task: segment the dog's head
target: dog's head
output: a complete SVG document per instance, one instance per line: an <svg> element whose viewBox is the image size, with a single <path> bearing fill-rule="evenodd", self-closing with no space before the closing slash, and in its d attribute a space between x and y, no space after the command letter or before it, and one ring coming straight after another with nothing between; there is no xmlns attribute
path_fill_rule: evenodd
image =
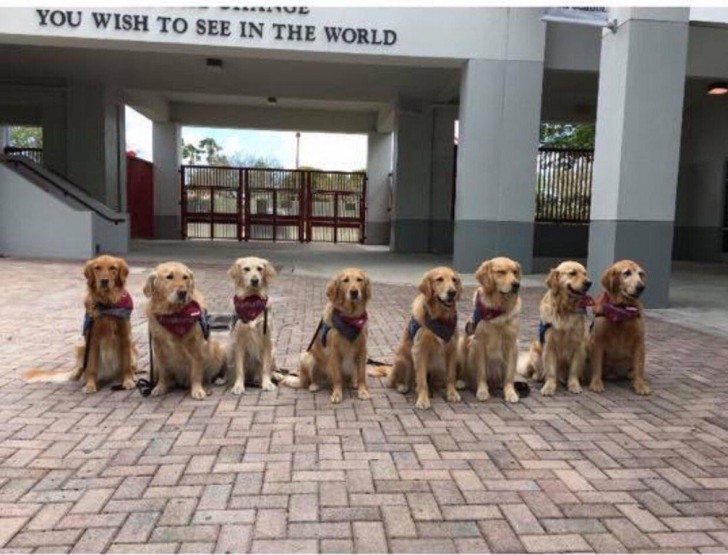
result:
<svg viewBox="0 0 728 555"><path fill-rule="evenodd" d="M228 274L234 282L236 290L242 297L253 295L266 296L269 285L277 274L272 264L267 260L255 257L247 257L245 258L238 258L230 268Z"/></svg>
<svg viewBox="0 0 728 555"><path fill-rule="evenodd" d="M167 262L158 265L149 275L143 290L146 297L160 300L173 305L184 305L191 301L195 290L195 284L193 272L186 265L176 262Z"/></svg>
<svg viewBox="0 0 728 555"><path fill-rule="evenodd" d="M363 270L356 268L348 268L341 271L328 282L326 289L326 294L330 302L337 308L346 311L359 309L365 307L371 296L371 285L368 276Z"/></svg>
<svg viewBox="0 0 728 555"><path fill-rule="evenodd" d="M428 302L434 300L449 309L454 307L456 302L461 298L462 292L462 283L458 273L448 267L437 267L427 272L423 277L419 285L419 290L425 297Z"/></svg>
<svg viewBox="0 0 728 555"><path fill-rule="evenodd" d="M586 294L593 283L589 278L586 268L582 264L572 261L566 261L551 270L547 277L546 284L550 291L557 295L563 292L575 297L580 297Z"/></svg>
<svg viewBox="0 0 728 555"><path fill-rule="evenodd" d="M490 295L497 293L504 295L517 294L520 288L521 272L521 267L519 263L505 257L497 257L492 259L484 261L476 271L475 277L480 284L485 294Z"/></svg>
<svg viewBox="0 0 728 555"><path fill-rule="evenodd" d="M123 289L125 285L129 272L128 266L124 259L108 255L103 255L88 261L84 268L84 276L86 277L88 289L97 294L108 295L117 290Z"/></svg>
<svg viewBox="0 0 728 555"><path fill-rule="evenodd" d="M629 260L621 260L606 269L601 278L601 283L604 289L612 298L621 297L626 300L637 300L645 290L646 286L646 272L640 265L633 261Z"/></svg>

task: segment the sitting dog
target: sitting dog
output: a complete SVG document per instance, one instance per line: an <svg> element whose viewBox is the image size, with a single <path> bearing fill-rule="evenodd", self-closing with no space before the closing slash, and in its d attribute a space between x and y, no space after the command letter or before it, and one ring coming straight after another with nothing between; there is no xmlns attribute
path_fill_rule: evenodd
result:
<svg viewBox="0 0 728 555"><path fill-rule="evenodd" d="M297 376L284 376L280 382L290 387L308 388L312 391L317 391L325 382L331 385L332 391L330 399L332 403L340 403L343 396L343 378L350 378L352 387L358 389L358 399L365 400L370 397L366 381L366 370L368 326L367 304L371 296L370 280L365 272L356 268L348 268L340 272L328 282L326 289L327 303L324 308L321 321L307 351L302 354Z"/></svg>
<svg viewBox="0 0 728 555"><path fill-rule="evenodd" d="M457 402L462 399L456 389L457 371L457 302L462 296L462 285L460 277L455 271L447 267L439 267L426 272L419 285L419 292L412 304L412 317L402 336L392 368L382 367L374 369L371 374L379 376L388 375L388 386L396 389L402 393L407 393L412 386L416 385L416 397L415 408L426 409L431 407L428 378L434 382L444 381L446 385L446 397L449 402Z"/></svg>
<svg viewBox="0 0 728 555"><path fill-rule="evenodd" d="M602 378L621 377L631 377L633 390L640 395L648 395L651 391L645 376L645 326L643 314L643 307L639 299L646 286L646 273L637 263L630 260L622 260L614 264L603 273L600 281L605 291L596 301L593 310L595 319L589 335L589 364L591 376L589 388L593 391L600 392L604 390Z"/></svg>
<svg viewBox="0 0 728 555"><path fill-rule="evenodd" d="M531 343L530 352L520 355L518 365L520 374L545 382L541 390L541 395L548 396L555 394L558 381L567 381L568 390L572 393L581 393L580 381L583 376L587 353L585 329L586 307L591 305L592 300L587 293L592 284L583 265L572 261L566 261L550 271L546 281L547 290L540 303L539 341Z"/></svg>
<svg viewBox="0 0 728 555"><path fill-rule="evenodd" d="M276 273L269 261L259 258L250 257L237 259L227 272L235 285L235 294L233 300L235 311L233 319L232 336L227 352L228 381L233 383L231 391L235 396L245 392L246 382L260 386L265 392L277 389L271 380L275 366L270 313L270 302L268 296L268 288Z"/></svg>
<svg viewBox="0 0 728 555"><path fill-rule="evenodd" d="M149 300L146 307L157 381L151 393L152 397L162 395L172 386L190 387L191 396L199 401L209 394L202 386L221 373L225 362L225 351L218 342L209 338L209 325L203 299L196 289L193 274L187 266L176 261L159 264L149 275L143 292Z"/></svg>
<svg viewBox="0 0 728 555"><path fill-rule="evenodd" d="M475 293L473 315L466 326L466 334L460 337L458 351L459 378L463 383L457 384L463 387L468 383L477 382L476 398L485 402L490 396L489 383L495 387L502 387L505 400L512 403L519 402L519 397L514 385L518 355L518 337L520 326L521 300L518 293L520 288L521 270L520 264L508 258L499 257L483 262L475 273L476 280L481 284Z"/></svg>
<svg viewBox="0 0 728 555"><path fill-rule="evenodd" d="M60 372L38 369L30 369L21 376L27 382L50 382L55 383L83 379L85 383L83 390L86 394L96 392L99 384L119 380L123 389L131 389L135 387L135 373L137 365L137 354L131 335L130 316L133 309L133 301L125 286L129 271L128 265L123 259L107 255L102 255L87 262L83 271L87 282L87 294L84 302L85 312L83 331L85 345L76 348L76 368L70 371Z"/></svg>

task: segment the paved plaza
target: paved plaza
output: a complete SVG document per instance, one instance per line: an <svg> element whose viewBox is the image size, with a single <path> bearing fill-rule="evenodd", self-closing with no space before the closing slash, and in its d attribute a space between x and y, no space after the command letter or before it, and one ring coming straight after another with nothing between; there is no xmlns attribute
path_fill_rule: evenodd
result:
<svg viewBox="0 0 728 555"><path fill-rule="evenodd" d="M348 394L339 406L331 406L327 393L284 389L268 393L251 388L239 399L217 387L206 401L194 401L182 390L157 399L105 388L95 395L84 395L77 383L24 385L19 372L34 366L63 369L71 367L73 346L79 344L84 286L80 263L0 259L0 548L13 552L567 552L725 552L728 548L728 338L672 323L659 314L649 314L647 367L654 394L644 399L632 394L627 384L608 384L605 394L568 395L562 388L554 398L542 398L536 390L518 405L507 405L497 396L482 404L467 392L461 404L449 404L436 394L431 411L414 410L412 395L403 396L370 377L371 401L358 401ZM284 260L272 294L278 364L291 369L314 331L324 302L325 278L298 271ZM376 281L370 311L370 356L388 362L409 316L415 285L396 284L374 271ZM212 312L228 312L232 291L225 262L211 258L190 264ZM133 255L129 287L137 307L131 320L144 371L149 367L142 284L153 263L152 253ZM543 291L532 278L523 291L522 348L536 332L538 299ZM460 305L460 318L467 319L472 280Z"/></svg>

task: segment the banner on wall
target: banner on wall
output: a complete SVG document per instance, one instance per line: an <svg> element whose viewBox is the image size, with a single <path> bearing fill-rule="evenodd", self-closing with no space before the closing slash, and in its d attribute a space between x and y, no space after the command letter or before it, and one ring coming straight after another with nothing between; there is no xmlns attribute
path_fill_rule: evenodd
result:
<svg viewBox="0 0 728 555"><path fill-rule="evenodd" d="M616 21L609 21L608 16L608 9L605 7L551 7L545 9L541 19L543 21L593 26L605 28L616 31Z"/></svg>

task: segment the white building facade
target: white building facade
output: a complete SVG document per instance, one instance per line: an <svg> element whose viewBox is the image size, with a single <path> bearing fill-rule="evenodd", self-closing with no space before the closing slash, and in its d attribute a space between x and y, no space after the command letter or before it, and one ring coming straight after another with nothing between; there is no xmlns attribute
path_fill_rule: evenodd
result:
<svg viewBox="0 0 728 555"><path fill-rule="evenodd" d="M719 9L621 8L608 11L612 29L542 21L543 8L214 8L138 9L0 9L0 126L35 125L43 127L45 164L109 208L125 212L124 104L128 104L154 120L155 230L158 238L180 237L180 128L184 125L215 127L368 133L367 241L400 252L451 252L455 268L470 273L484 259L501 254L519 260L528 273L536 256L586 257L591 275L597 275L615 259L634 258L650 271L649 306L666 306L672 258L720 261L728 244L724 239L728 149L728 96L707 95L710 84L728 80L728 11ZM541 122L597 123L590 224L559 226L535 222L536 165ZM459 121L459 141L456 160L452 132ZM209 68L207 59L221 60L221 67Z"/></svg>

